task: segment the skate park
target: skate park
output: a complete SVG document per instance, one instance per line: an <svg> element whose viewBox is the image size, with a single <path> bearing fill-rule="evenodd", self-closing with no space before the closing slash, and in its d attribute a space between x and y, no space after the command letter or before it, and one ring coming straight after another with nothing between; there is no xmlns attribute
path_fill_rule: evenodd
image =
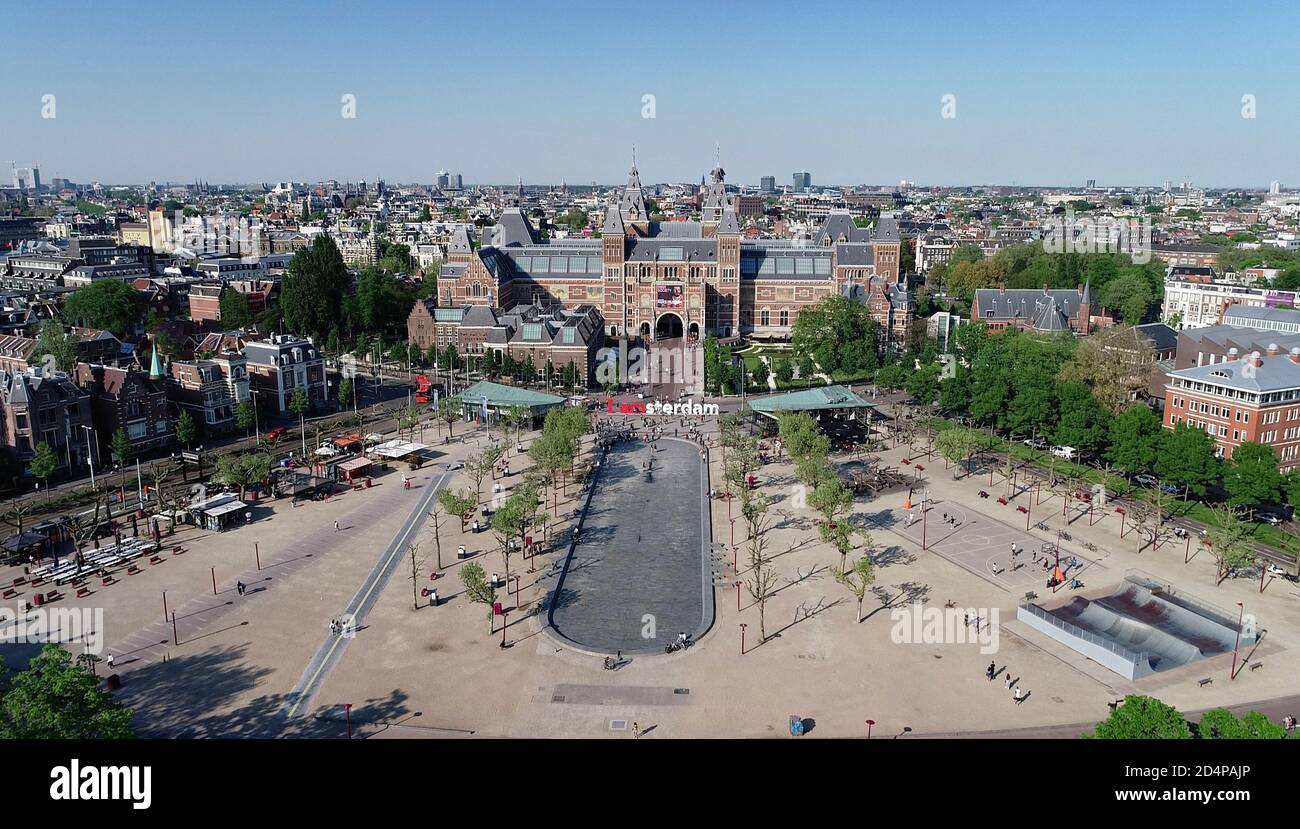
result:
<svg viewBox="0 0 1300 829"><path fill-rule="evenodd" d="M1021 603L1016 619L1132 681L1252 645L1258 640L1253 619L1241 623L1230 614L1137 571L1130 571L1119 584L1080 592L1051 601Z"/></svg>

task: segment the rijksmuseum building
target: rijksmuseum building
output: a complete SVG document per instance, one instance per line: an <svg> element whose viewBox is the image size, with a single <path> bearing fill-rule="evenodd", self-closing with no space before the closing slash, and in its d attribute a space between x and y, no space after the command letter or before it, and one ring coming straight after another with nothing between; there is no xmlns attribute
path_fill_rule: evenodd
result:
<svg viewBox="0 0 1300 829"><path fill-rule="evenodd" d="M904 343L916 304L900 277L900 239L896 220L883 216L873 229L858 228L848 212L832 212L810 240L745 239L720 168L713 169L699 221L651 221L638 172L634 166L619 201L608 207L598 239L542 240L521 208L506 209L495 226L483 228L479 244L474 246L466 226L456 230L440 275L436 306L456 308L478 305L507 309L522 305L561 306L570 310L589 305L601 312L603 329L611 337L640 336L648 340L707 335L770 340L787 339L801 310L837 292L869 305L880 330L882 347ZM434 310L417 308L422 317Z"/></svg>

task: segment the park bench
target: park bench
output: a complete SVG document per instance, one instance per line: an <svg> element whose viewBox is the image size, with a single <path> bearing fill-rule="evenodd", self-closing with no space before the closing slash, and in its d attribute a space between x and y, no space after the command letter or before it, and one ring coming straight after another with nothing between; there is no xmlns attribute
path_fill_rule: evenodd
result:
<svg viewBox="0 0 1300 829"><path fill-rule="evenodd" d="M186 548L181 546L177 546L172 548L172 556L180 555L186 552Z"/></svg>
<svg viewBox="0 0 1300 829"><path fill-rule="evenodd" d="M6 588L3 593L3 598L8 599L16 597L18 594L18 592L12 588Z"/></svg>
<svg viewBox="0 0 1300 829"><path fill-rule="evenodd" d="M997 502L1001 505L1006 505L1010 502L1004 497L998 497Z"/></svg>
<svg viewBox="0 0 1300 829"><path fill-rule="evenodd" d="M128 575L133 575L137 574L141 572L140 568L136 564L132 564L128 566L127 571L126 571Z"/></svg>
<svg viewBox="0 0 1300 829"><path fill-rule="evenodd" d="M1203 687L1213 682L1213 679L1209 677L1198 680L1198 687Z"/></svg>
<svg viewBox="0 0 1300 829"><path fill-rule="evenodd" d="M149 561L151 565L155 565L163 561L162 557L156 554L151 556Z"/></svg>
<svg viewBox="0 0 1300 829"><path fill-rule="evenodd" d="M1028 513L1028 509L1022 505L1017 505L1016 510L1021 513Z"/></svg>
<svg viewBox="0 0 1300 829"><path fill-rule="evenodd" d="M26 580L25 576L19 576L14 578L12 583L14 587L24 584Z"/></svg>
<svg viewBox="0 0 1300 829"><path fill-rule="evenodd" d="M1258 669L1263 665L1262 661L1256 662L1250 665L1249 667L1252 672Z"/></svg>
<svg viewBox="0 0 1300 829"><path fill-rule="evenodd" d="M45 594L45 602L51 602L63 598L62 594L56 589L49 592Z"/></svg>
<svg viewBox="0 0 1300 829"><path fill-rule="evenodd" d="M90 588L87 586L81 586L77 588L76 596L80 598L86 597L90 595Z"/></svg>

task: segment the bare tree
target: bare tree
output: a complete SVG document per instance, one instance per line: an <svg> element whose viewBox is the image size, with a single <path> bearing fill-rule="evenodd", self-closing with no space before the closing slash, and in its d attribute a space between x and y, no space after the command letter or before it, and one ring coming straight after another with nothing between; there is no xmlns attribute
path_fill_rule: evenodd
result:
<svg viewBox="0 0 1300 829"><path fill-rule="evenodd" d="M428 514L432 528L436 546L437 568L440 572L443 568L441 557L441 546L440 541L441 529L446 513L445 509L440 502L435 501L433 508Z"/></svg>
<svg viewBox="0 0 1300 829"><path fill-rule="evenodd" d="M413 600L413 609L418 609L420 605L418 591L419 585L422 580L422 571L426 560L418 554L420 546L418 542L409 542L408 547L408 554L410 566L410 578L412 582Z"/></svg>

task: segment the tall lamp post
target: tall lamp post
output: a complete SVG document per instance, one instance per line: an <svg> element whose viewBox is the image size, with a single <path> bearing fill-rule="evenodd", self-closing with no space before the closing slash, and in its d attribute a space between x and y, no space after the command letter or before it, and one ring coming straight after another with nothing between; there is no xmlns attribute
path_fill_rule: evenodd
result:
<svg viewBox="0 0 1300 829"><path fill-rule="evenodd" d="M867 739L871 739L872 728L876 722L871 719L867 719L864 723L868 725L868 732Z"/></svg>
<svg viewBox="0 0 1300 829"><path fill-rule="evenodd" d="M95 488L94 453L92 452L91 435L94 431L90 426L84 424L80 427L88 432L86 436L88 457L87 459L90 472L92 487L92 492ZM98 443L97 434L94 442Z"/></svg>
<svg viewBox="0 0 1300 829"><path fill-rule="evenodd" d="M1230 680L1235 680L1237 669L1238 654L1241 635L1242 622L1244 619L1244 606L1242 602L1237 602L1239 609L1239 622L1237 627L1235 643L1234 644L1233 661L1230 676Z"/></svg>

